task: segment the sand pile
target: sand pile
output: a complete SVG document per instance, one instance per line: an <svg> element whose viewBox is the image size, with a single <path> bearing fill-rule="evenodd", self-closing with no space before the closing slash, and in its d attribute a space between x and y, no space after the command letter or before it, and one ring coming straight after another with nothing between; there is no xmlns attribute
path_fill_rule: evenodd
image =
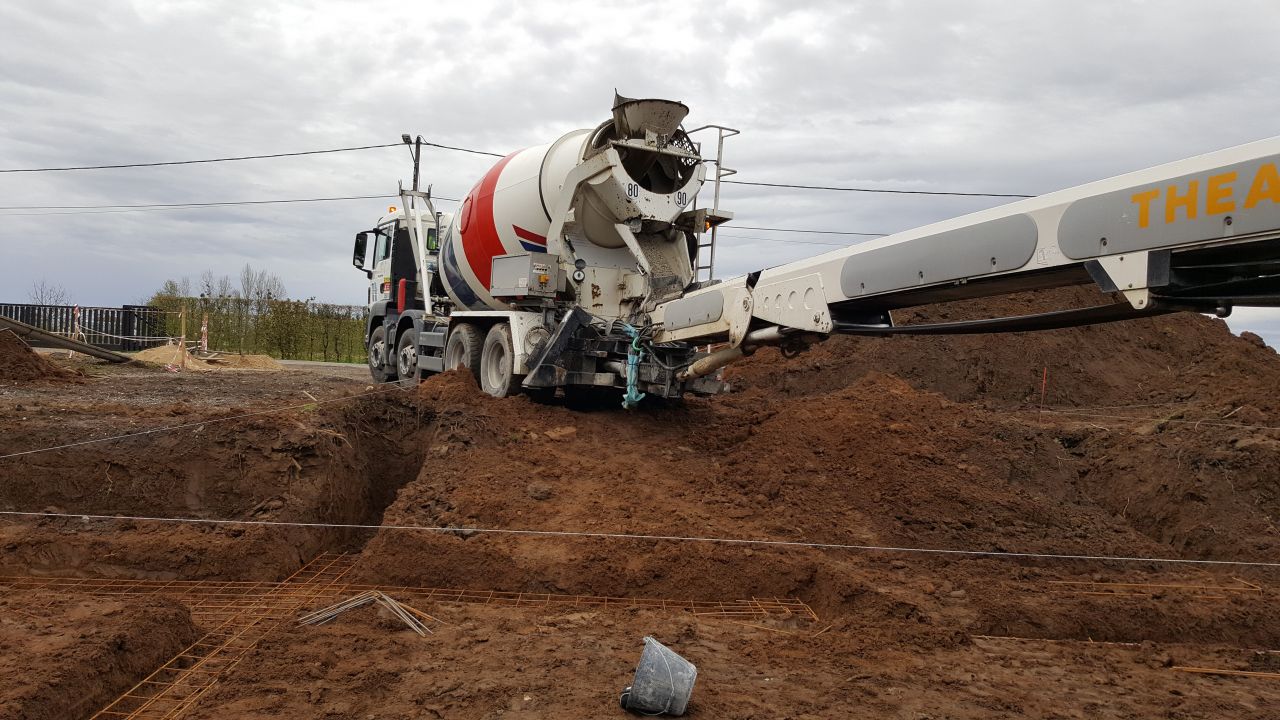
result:
<svg viewBox="0 0 1280 720"><path fill-rule="evenodd" d="M247 354L220 354L207 358L201 358L176 345L162 345L133 354L134 359L144 362L185 368L191 370L245 369L252 370L283 370L283 365L267 355Z"/></svg>
<svg viewBox="0 0 1280 720"><path fill-rule="evenodd" d="M34 351L20 338L13 332L6 330L0 330L0 382L5 383L30 382L70 377L70 373L61 369Z"/></svg>

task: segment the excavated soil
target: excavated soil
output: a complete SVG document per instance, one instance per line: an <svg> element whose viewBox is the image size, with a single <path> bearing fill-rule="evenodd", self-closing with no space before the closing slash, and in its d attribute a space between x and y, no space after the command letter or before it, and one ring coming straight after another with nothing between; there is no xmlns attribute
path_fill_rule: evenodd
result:
<svg viewBox="0 0 1280 720"><path fill-rule="evenodd" d="M629 680L645 633L659 638L700 666L691 717L1110 718L1271 718L1280 703L1280 685L1266 678L1182 673L1180 666L1275 673L1280 670L1276 567L1167 563L1156 559L1280 562L1280 407L1275 396L1280 359L1256 338L1234 337L1218 319L1181 315L1099 327L994 337L834 339L794 359L764 349L729 371L733 393L667 407L580 412L519 398L489 399L464 374L445 374L407 391L290 369L275 373L172 373L134 368L107 371L73 388L29 384L0 389L0 456L64 444L59 450L0 458L0 510L139 516L131 520L7 516L0 520L0 575L276 581L323 550L359 553L348 580L374 584L709 602L798 596L819 619L701 615L656 609L428 603L419 607L443 621L424 639L369 607L319 627L284 626L265 640L195 708L190 717L621 717L616 695ZM1067 291L922 309L898 321L939 321L1100 302L1095 292ZM150 517L215 518L364 527L171 524ZM20 617L38 598L2 589L0 618ZM80 633L72 619L49 619L58 637ZM174 429L85 445L73 443L155 428ZM33 686L57 685L55 672L36 669ZM23 649L7 645L0 661L22 663ZM1063 555L1146 558L1138 561L1063 559ZM107 696L121 683L102 681Z"/></svg>
<svg viewBox="0 0 1280 720"><path fill-rule="evenodd" d="M64 370L33 351L23 340L10 330L0 330L0 385L15 385L19 383L44 382L59 380L73 377L74 373Z"/></svg>
<svg viewBox="0 0 1280 720"><path fill-rule="evenodd" d="M131 687L141 675L145 675L166 662L197 638L188 610L172 600L153 598L126 601L73 595L55 596L18 592L0 596L0 690L0 717L15 720L57 720L89 716Z"/></svg>

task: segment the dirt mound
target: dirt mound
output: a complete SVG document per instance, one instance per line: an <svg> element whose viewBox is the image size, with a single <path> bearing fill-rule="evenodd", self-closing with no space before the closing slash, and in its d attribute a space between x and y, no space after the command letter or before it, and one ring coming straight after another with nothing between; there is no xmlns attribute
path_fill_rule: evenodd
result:
<svg viewBox="0 0 1280 720"><path fill-rule="evenodd" d="M126 600L75 595L54 596L30 591L0 595L0 678L0 717L28 720L51 720L89 716L193 642L198 634L187 609L173 601L161 598L132 598Z"/></svg>
<svg viewBox="0 0 1280 720"><path fill-rule="evenodd" d="M610 411L587 415L522 399L495 400L480 393L466 374L453 374L428 380L419 391L434 425L419 478L402 489L385 515L386 524L768 539L799 542L1110 555L1210 556L1223 551L1266 557L1275 539L1266 502L1245 513L1252 521L1234 529L1231 542L1186 528L1244 511L1244 502L1215 494L1213 507L1184 508L1180 517L1156 516L1179 506L1154 479L1169 470L1157 462L1149 472L1135 473L1131 464L1071 454L1063 435L999 413L961 405L890 376L873 373L830 395L778 402L756 394L689 402L682 408L642 412ZM842 606L859 590L831 583L832 560L807 549L755 551L723 545L472 534L415 533L396 530L384 532L369 545L366 576L396 583L470 586L482 577L491 589L718 598L736 594L799 595L826 607ZM1250 462L1260 447L1247 445L1231 456L1238 465ZM1186 446L1212 447L1217 438L1182 437ZM1269 464L1261 463L1256 474L1258 488L1265 487ZM1150 522L1130 522L1140 513L1152 513ZM1110 442L1103 431L1090 442Z"/></svg>
<svg viewBox="0 0 1280 720"><path fill-rule="evenodd" d="M199 357L176 345L162 345L133 354L135 360L172 367L179 367L190 370L246 369L253 370L281 370L285 367L269 356L252 354L219 354L206 358Z"/></svg>
<svg viewBox="0 0 1280 720"><path fill-rule="evenodd" d="M1162 403L1196 401L1231 409L1248 403L1280 419L1280 397L1273 392L1280 380L1280 363L1275 352L1257 339L1233 336L1224 321L1192 313L1180 313L1161 317L1071 329L1001 335L889 337L881 338L835 337L788 361L773 349L765 349L728 369L726 376L738 389L752 388L786 397L812 396L844 387L872 370L895 375L923 389L939 392L956 401L994 403L1002 406L1039 401L1043 372L1048 368L1047 404L1073 406ZM897 324L953 321L1014 315L1104 304L1112 300L1090 288L1079 287L1012 295L1002 298L930 306L894 313Z"/></svg>
<svg viewBox="0 0 1280 720"><path fill-rule="evenodd" d="M54 380L71 377L72 374L62 370L34 351L20 338L10 330L0 330L0 383L12 383Z"/></svg>

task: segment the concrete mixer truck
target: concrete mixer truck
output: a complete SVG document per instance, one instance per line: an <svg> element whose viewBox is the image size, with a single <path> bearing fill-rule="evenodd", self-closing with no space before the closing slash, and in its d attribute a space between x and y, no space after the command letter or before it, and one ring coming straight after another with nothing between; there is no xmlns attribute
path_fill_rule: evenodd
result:
<svg viewBox="0 0 1280 720"><path fill-rule="evenodd" d="M484 391L499 397L519 391L549 394L562 387L567 393L622 387L630 405L646 395L668 398L719 391L721 383L709 377L680 380L676 375L700 357L689 341L657 342L647 318L656 308L694 288L700 233L730 218L728 213L695 205L707 171L696 144L680 125L689 109L679 102L616 98L611 119L593 129L573 131L551 143L503 156L476 184L455 214L436 212L429 192L403 191L400 206L356 238L354 264L368 273L370 313L366 344L371 374L379 382L463 367L475 375Z"/></svg>
<svg viewBox="0 0 1280 720"><path fill-rule="evenodd" d="M733 216L719 207L724 138L737 132L719 125L683 130L687 107L679 102L616 97L611 118L593 129L570 132L554 142L503 156L474 186L455 215L436 212L428 192L413 190L402 191L401 207L356 237L354 263L370 276L367 346L371 374L381 381L465 367L491 395L610 392L629 408L646 396L665 398L722 391L717 370L769 344L794 354L835 334L872 335L1019 332L1116 321L1178 311L1229 314L1235 305L1280 306L1280 138L1273 138L1020 201L722 281L697 279L715 245L701 237ZM891 312L901 308L1075 284L1095 284L1100 304L1045 313L944 323L897 325ZM712 127L718 130L717 157L705 160L691 135ZM711 163L715 195L709 208L697 202Z"/></svg>

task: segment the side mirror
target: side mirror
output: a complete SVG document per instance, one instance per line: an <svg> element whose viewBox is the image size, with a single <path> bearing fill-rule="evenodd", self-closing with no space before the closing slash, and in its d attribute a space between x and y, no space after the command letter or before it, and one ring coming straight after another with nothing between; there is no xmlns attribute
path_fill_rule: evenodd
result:
<svg viewBox="0 0 1280 720"><path fill-rule="evenodd" d="M353 257L353 265L359 269L364 269L368 242L369 232L361 232L356 234L355 239Z"/></svg>

